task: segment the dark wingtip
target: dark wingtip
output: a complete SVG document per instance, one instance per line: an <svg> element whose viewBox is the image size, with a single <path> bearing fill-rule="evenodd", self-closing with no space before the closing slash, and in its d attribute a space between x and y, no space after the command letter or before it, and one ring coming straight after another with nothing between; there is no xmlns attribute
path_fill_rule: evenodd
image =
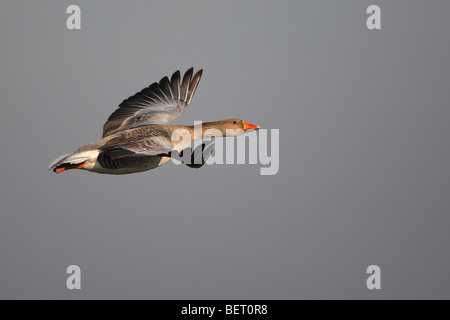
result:
<svg viewBox="0 0 450 320"><path fill-rule="evenodd" d="M201 69L198 71L197 72L195 76L197 76L197 74L200 78L201 77L203 73L203 69Z"/></svg>
<svg viewBox="0 0 450 320"><path fill-rule="evenodd" d="M175 81L173 80L175 79L179 79L180 77L180 71L178 70L174 72L171 77L171 82Z"/></svg>
<svg viewBox="0 0 450 320"><path fill-rule="evenodd" d="M193 67L192 67L188 69L185 73L183 77L183 84L186 80L189 83L191 81L193 72Z"/></svg>

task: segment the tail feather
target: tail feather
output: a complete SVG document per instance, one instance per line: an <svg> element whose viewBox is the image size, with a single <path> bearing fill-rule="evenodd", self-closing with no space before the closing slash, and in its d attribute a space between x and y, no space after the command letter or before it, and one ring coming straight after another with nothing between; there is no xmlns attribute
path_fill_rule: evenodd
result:
<svg viewBox="0 0 450 320"><path fill-rule="evenodd" d="M72 155L72 153L67 153L69 154L65 154L57 158L49 165L48 170L53 170L58 166L64 163L64 162L68 157Z"/></svg>
<svg viewBox="0 0 450 320"><path fill-rule="evenodd" d="M48 169L53 171L57 173L61 172L67 169L80 168L82 168L83 163L88 160L91 156L93 152L83 152L81 153L72 153L66 154L61 156L56 159L50 164Z"/></svg>

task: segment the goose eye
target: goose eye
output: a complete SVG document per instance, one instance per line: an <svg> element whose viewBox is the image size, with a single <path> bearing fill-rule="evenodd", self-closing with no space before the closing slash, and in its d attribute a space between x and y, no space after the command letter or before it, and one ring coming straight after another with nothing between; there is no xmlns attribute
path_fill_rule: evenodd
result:
<svg viewBox="0 0 450 320"><path fill-rule="evenodd" d="M235 121L232 123L237 124L237 122Z"/></svg>

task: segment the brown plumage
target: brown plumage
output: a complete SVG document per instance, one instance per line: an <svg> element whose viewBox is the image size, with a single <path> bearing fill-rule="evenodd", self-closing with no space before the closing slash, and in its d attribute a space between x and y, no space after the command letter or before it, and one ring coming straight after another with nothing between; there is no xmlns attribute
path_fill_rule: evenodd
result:
<svg viewBox="0 0 450 320"><path fill-rule="evenodd" d="M72 153L59 157L48 168L58 173L71 169L81 169L99 173L114 174L124 174L145 171L155 168L170 161L174 150L181 154L193 141L214 135L214 129L224 136L244 134L248 129L259 129L259 126L249 124L239 119L233 119L203 123L201 132L197 132L193 126L171 125L169 123L180 116L186 109L191 102L196 89L202 75L202 70L198 71L194 76L192 67L185 74L180 84L180 72L176 71L171 78L165 77L122 102L117 110L113 112L104 125L102 139L84 146ZM211 147L208 154L204 154L203 161L200 165L187 165L197 168L201 166L212 151ZM173 135L179 136L181 132L186 137L182 139L172 139Z"/></svg>

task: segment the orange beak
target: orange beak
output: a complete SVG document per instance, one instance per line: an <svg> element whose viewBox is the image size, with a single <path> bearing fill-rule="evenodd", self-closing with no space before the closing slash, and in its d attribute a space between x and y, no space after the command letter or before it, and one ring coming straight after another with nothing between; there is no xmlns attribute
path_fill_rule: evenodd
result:
<svg viewBox="0 0 450 320"><path fill-rule="evenodd" d="M242 121L242 122L244 126L243 125L243 130L245 133L248 129L252 129L256 130L260 129L260 126L248 123L244 121Z"/></svg>

